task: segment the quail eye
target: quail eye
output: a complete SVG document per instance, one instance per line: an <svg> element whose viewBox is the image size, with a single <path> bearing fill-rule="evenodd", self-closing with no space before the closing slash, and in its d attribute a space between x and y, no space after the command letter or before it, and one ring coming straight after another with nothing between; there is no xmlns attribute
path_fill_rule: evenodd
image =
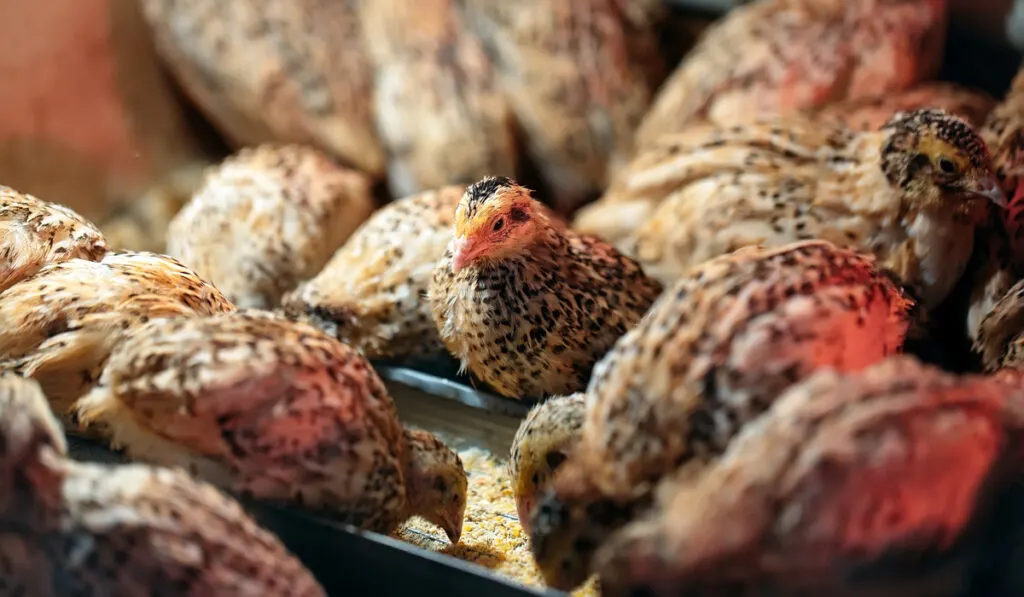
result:
<svg viewBox="0 0 1024 597"><path fill-rule="evenodd" d="M952 174L956 172L956 167L954 163L950 160L946 158L940 158L938 162L938 166L942 172L948 174Z"/></svg>
<svg viewBox="0 0 1024 597"><path fill-rule="evenodd" d="M434 482L434 489L439 492L443 493L447 491L448 487L446 482L442 477L437 477Z"/></svg>
<svg viewBox="0 0 1024 597"><path fill-rule="evenodd" d="M498 232L496 231L500 231L503 228L504 224L504 218L499 218L493 225L493 231Z"/></svg>
<svg viewBox="0 0 1024 597"><path fill-rule="evenodd" d="M566 456L561 452L556 451L552 451L547 454L545 458L546 463L550 470L554 471L566 460Z"/></svg>

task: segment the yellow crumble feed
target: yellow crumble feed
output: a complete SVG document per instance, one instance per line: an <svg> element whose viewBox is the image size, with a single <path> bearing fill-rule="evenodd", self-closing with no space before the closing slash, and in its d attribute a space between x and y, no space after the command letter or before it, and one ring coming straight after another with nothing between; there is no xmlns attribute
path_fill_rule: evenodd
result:
<svg viewBox="0 0 1024 597"><path fill-rule="evenodd" d="M485 567L500 575L522 584L543 587L543 581L535 565L528 543L528 537L519 524L514 498L504 461L499 461L483 450L475 448L459 452L469 476L468 502L461 541L457 546L451 546L442 531L418 517L410 520L395 533L396 537L423 548L441 552ZM573 597L595 597L600 594L592 580L572 593Z"/></svg>

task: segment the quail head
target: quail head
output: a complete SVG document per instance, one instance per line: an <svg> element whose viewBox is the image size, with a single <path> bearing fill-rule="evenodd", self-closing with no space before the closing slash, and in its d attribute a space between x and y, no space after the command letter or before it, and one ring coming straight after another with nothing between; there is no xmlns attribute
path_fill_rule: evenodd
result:
<svg viewBox="0 0 1024 597"><path fill-rule="evenodd" d="M576 393L568 396L552 397L533 407L521 423L513 439L508 467L516 503L519 521L525 531L529 531L529 519L538 495L546 489L552 477L578 439L584 416L584 393Z"/></svg>

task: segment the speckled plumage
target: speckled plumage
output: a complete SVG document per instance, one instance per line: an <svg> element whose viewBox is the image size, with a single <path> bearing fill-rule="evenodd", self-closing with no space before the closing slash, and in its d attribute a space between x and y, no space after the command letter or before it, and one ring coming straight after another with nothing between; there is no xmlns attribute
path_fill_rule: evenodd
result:
<svg viewBox="0 0 1024 597"><path fill-rule="evenodd" d="M584 394L579 392L568 396L553 397L533 407L518 428L512 443L508 468L515 496L519 521L525 530L529 531L529 516L538 497L547 487L551 478L578 440L584 417Z"/></svg>
<svg viewBox="0 0 1024 597"><path fill-rule="evenodd" d="M983 193L998 193L984 142L965 121L940 111L922 110L895 115L883 130L857 133L839 125L826 125L804 116L791 116L730 128L699 126L666 138L635 160L629 171L598 204L579 214L575 228L609 237L627 254L633 256L649 274L669 284L696 264L739 247L756 244L777 245L816 237L873 254L919 293L928 310L941 303L964 271L972 250L975 226L985 216Z"/></svg>
<svg viewBox="0 0 1024 597"><path fill-rule="evenodd" d="M525 134L526 146L550 188L558 213L567 214L582 198L605 187L610 176L627 161L632 152L634 132L647 109L665 68L658 51L656 34L663 7L658 1L580 0L509 2L502 0L458 0L468 27L477 34L494 62L501 84ZM513 174L499 170L491 170L496 174Z"/></svg>
<svg viewBox="0 0 1024 597"><path fill-rule="evenodd" d="M283 299L284 310L293 317L308 317L310 322L357 349L370 359L444 356L447 352L438 334L426 297L434 268L454 235L455 210L464 190L463 186L449 186L395 200L375 212L334 255L317 276L301 285Z"/></svg>
<svg viewBox="0 0 1024 597"><path fill-rule="evenodd" d="M662 134L679 131L702 118L726 127L762 117L793 112L839 100L875 97L905 89L936 74L941 63L947 23L946 0L764 0L735 8L708 29L659 91L649 112L640 124L636 143L642 148L656 142Z"/></svg>
<svg viewBox="0 0 1024 597"><path fill-rule="evenodd" d="M1024 370L1024 280L1020 280L1011 286L985 313L978 326L978 332L974 340L974 350L980 354L983 368L990 372L1003 368L1015 368Z"/></svg>
<svg viewBox="0 0 1024 597"><path fill-rule="evenodd" d="M153 32L155 47L186 92L227 137L240 146L272 142L302 143L317 146L372 176L381 176L384 171L386 154L378 137L373 116L373 74L363 46L364 41L357 13L358 0L265 0L257 4L247 0L226 0L210 3L205 0L143 0L140 5Z"/></svg>
<svg viewBox="0 0 1024 597"><path fill-rule="evenodd" d="M152 253L110 252L99 263L76 259L46 266L35 275L14 285L0 294L0 369L10 369L39 380L54 410L61 416L98 378L104 362L125 331L150 319L165 317L187 317L234 310L234 306L215 288L173 258Z"/></svg>
<svg viewBox="0 0 1024 597"><path fill-rule="evenodd" d="M761 415L783 390L819 368L832 367L845 371L861 369L901 349L912 303L888 276L876 269L872 259L821 241L807 241L770 249L750 247L711 260L693 270L662 295L639 325L622 337L596 367L587 392L586 415L579 442L552 480L552 489L541 498L531 520L533 551L549 583L565 589L585 580L591 555L607 535L645 506L658 479L679 468L694 469L720 454L743 425Z"/></svg>
<svg viewBox="0 0 1024 597"><path fill-rule="evenodd" d="M1004 550L1021 530L994 516L992 499L1013 499L1010 492L1020 474L1021 393L981 376L959 377L899 356L854 374L823 371L787 391L765 416L745 427L722 458L697 478L663 484L654 515L631 526L602 549L597 565L602 572L602 594L612 597L642 594L654 597L734 595L738 596L839 597L897 595L945 597L1018 594L984 585L1016 564Z"/></svg>
<svg viewBox="0 0 1024 597"><path fill-rule="evenodd" d="M97 385L76 404L80 422L95 426L134 459L164 466L179 466L220 487L266 500L292 502L371 530L389 532L411 515L419 515L444 528L454 542L458 542L465 505L467 480L459 457L428 432L402 430L393 401L369 363L354 350L313 327L264 311L240 311L206 317L156 321L141 327L115 349Z"/></svg>
<svg viewBox="0 0 1024 597"><path fill-rule="evenodd" d="M975 246L964 276L968 286L966 328L967 337L974 343L981 342L981 327L984 320L996 307L1013 285L1021 278L1019 266L1015 260L1002 217L1004 212L990 208L985 226L978 229L975 239Z"/></svg>
<svg viewBox="0 0 1024 597"><path fill-rule="evenodd" d="M326 594L306 569L270 534L258 527L237 504L204 483L194 481L184 473L139 465L109 466L67 461L65 440L36 381L10 375L0 377L0 473L5 477L0 485L0 594L39 597L101 595L111 597L139 597L181 595L208 595L248 597L320 597Z"/></svg>
<svg viewBox="0 0 1024 597"><path fill-rule="evenodd" d="M374 69L375 92L373 96L378 129L389 155L388 178L392 195L402 196L455 183L467 184L489 173L514 174L517 164L518 152L514 131L514 116L481 42L467 30L458 15L454 0L376 0L360 3L359 11L365 39L365 48Z"/></svg>
<svg viewBox="0 0 1024 597"><path fill-rule="evenodd" d="M473 376L504 396L522 400L579 392L589 379L592 366L614 342L640 319L661 290L660 284L646 276L637 264L597 238L576 234L551 218L527 190L506 178L488 178L469 186L455 213L455 237L434 271L429 293L434 320L447 348ZM457 245L465 247L459 260L472 253L472 260L455 272Z"/></svg>
<svg viewBox="0 0 1024 597"><path fill-rule="evenodd" d="M1019 266L1024 266L1024 122L1024 63L1014 78L1005 98L991 111L980 131L992 154L993 167L1009 203L1008 210L1002 213L1014 258Z"/></svg>
<svg viewBox="0 0 1024 597"><path fill-rule="evenodd" d="M171 222L168 231L168 253L193 268L199 275L215 284L233 303L244 308L271 308L278 305L283 294L317 273L358 226L369 217L374 207L369 180L362 174L342 168L318 150L300 145L264 145L243 150L210 171L202 187Z"/></svg>
<svg viewBox="0 0 1024 597"><path fill-rule="evenodd" d="M940 109L960 117L975 127L981 127L996 104L995 99L982 91L951 83L934 81L924 83L905 90L874 96L830 103L811 111L819 120L832 120L857 131L873 131L883 127L897 112L924 109Z"/></svg>
<svg viewBox="0 0 1024 597"><path fill-rule="evenodd" d="M34 274L46 264L62 262L71 259L99 260L108 250L107 243L102 234L94 225L70 209L61 205L44 201L32 195L20 193L9 187L0 185L0 293L17 282Z"/></svg>

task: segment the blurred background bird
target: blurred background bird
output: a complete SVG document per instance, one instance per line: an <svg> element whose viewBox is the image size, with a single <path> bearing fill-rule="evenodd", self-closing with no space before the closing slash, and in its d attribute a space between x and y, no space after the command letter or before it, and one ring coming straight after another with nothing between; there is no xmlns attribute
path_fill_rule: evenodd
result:
<svg viewBox="0 0 1024 597"><path fill-rule="evenodd" d="M232 311L236 308L214 287L176 260L159 254L131 252L111 252L97 262L75 259L47 265L34 276L15 284L0 294L0 370L12 371L37 379L58 416L65 416L73 403L87 391L98 378L111 351L131 328L156 318L192 316Z"/></svg>
<svg viewBox="0 0 1024 597"><path fill-rule="evenodd" d="M184 472L139 465L108 465L81 463L68 459L66 440L37 382L14 375L0 375L0 567L3 592L13 595L51 596L96 594L114 597L143 597L159 587L185 594L238 596L259 594L271 597L321 597L326 594L308 570L269 533L258 527L239 505L208 485L193 479Z"/></svg>

